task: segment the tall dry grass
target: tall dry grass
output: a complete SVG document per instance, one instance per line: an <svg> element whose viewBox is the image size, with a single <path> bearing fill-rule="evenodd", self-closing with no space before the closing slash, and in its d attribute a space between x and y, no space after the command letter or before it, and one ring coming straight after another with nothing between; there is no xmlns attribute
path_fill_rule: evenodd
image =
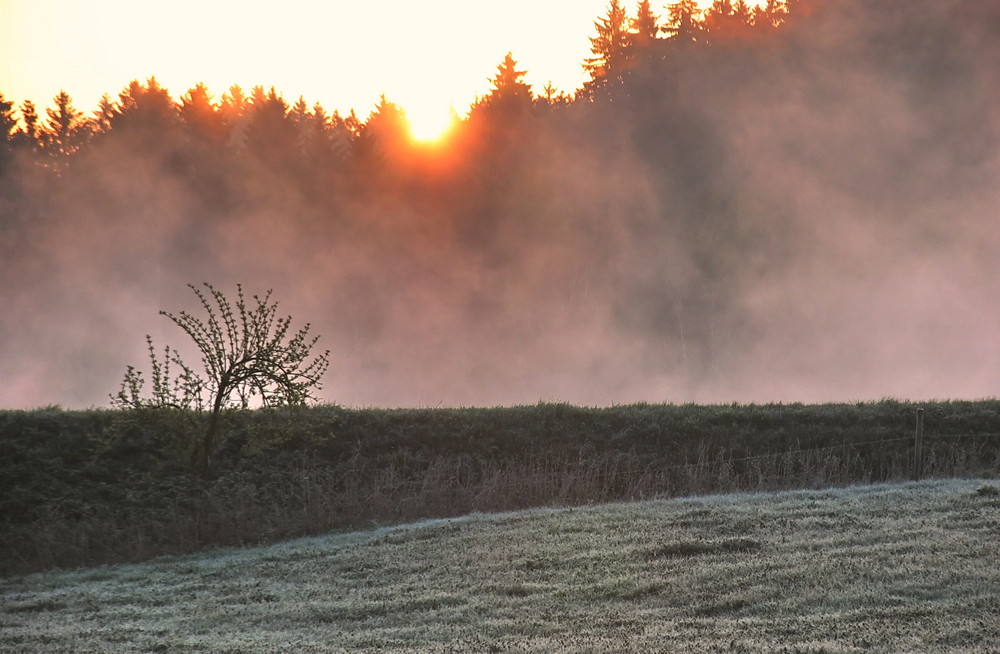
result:
<svg viewBox="0 0 1000 654"><path fill-rule="evenodd" d="M30 525L8 526L3 532L4 573L140 560L164 554L188 552L209 546L251 544L300 535L429 518L496 512L551 505L569 506L661 497L833 487L910 478L913 467L908 442L896 440L873 445L829 447L746 457L704 447L693 459L663 466L624 452L565 458L552 452L517 460L478 461L468 457L437 456L418 466L412 462L382 463L357 455L336 465L314 466L304 455L297 466L237 469L189 495L180 494L168 505L154 512L140 508L95 507L83 513L54 505ZM980 438L955 442L941 441L929 446L923 469L928 477L990 476L1000 470L1000 456Z"/></svg>

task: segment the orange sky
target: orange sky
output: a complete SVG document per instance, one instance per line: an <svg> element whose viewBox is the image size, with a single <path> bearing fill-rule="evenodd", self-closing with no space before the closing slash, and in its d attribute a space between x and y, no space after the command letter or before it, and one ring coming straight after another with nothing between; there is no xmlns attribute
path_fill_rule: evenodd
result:
<svg viewBox="0 0 1000 654"><path fill-rule="evenodd" d="M301 95L310 103L318 101L329 110L356 111L365 118L382 92L413 114L447 116L451 107L463 114L477 94L484 94L497 65L509 49L528 74L526 79L538 92L548 82L570 93L583 82L582 60L588 56L595 18L606 13L607 0L507 0L502 3L482 3L465 0L385 0L381 2L285 0L281 2L222 0L175 0L169 3L148 3L129 0L0 0L0 90L8 100L30 99L43 108L61 88L69 92L79 110L93 111L102 92L115 96L131 80L155 76L176 98L199 81L205 82L216 97L232 84L273 86L291 101ZM637 2L624 2L631 16ZM664 15L660 2L653 9Z"/></svg>

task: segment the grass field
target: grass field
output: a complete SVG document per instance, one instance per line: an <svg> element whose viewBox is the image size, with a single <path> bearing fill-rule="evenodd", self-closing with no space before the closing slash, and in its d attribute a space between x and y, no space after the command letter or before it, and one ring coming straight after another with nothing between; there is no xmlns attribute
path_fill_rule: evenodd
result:
<svg viewBox="0 0 1000 654"><path fill-rule="evenodd" d="M71 571L57 571L1 579L0 652L595 652L995 652L1000 639L1000 489L993 480L944 480L764 494L714 496L484 515L301 539L273 545Z"/></svg>

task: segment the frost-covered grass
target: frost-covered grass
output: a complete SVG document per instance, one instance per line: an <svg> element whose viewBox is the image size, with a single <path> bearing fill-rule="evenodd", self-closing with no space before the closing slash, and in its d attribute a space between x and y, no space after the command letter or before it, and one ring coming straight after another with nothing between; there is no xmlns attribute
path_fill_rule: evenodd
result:
<svg viewBox="0 0 1000 654"><path fill-rule="evenodd" d="M1000 634L1000 489L994 480L949 480L813 491L717 496L485 515L297 540L271 546L157 560L146 563L37 574L1 580L0 652L341 652L346 651L489 652L995 652Z"/></svg>

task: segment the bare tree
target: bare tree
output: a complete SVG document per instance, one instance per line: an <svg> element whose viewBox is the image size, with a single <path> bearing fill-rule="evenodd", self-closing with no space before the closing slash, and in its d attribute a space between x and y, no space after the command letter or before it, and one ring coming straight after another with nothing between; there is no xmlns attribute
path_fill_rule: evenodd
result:
<svg viewBox="0 0 1000 654"><path fill-rule="evenodd" d="M152 395L143 398L144 377L134 366L128 366L119 392L111 397L114 408L137 410L178 410L207 417L207 426L199 433L183 429L177 435L190 461L206 480L214 474L214 456L224 439L221 422L224 410L288 405L301 406L312 400L329 365L329 351L313 356L312 351L319 337L309 337L309 323L292 334L291 317L277 318L277 302L272 302L270 289L263 297L252 295L253 305L248 305L241 286L237 285L238 297L234 307L223 293L205 282L205 290L190 284L207 316L200 318L183 310L177 314L161 311L191 338L201 355L202 365L199 371L185 363L176 349L165 346L162 360L158 357L151 337L147 335L151 367Z"/></svg>

